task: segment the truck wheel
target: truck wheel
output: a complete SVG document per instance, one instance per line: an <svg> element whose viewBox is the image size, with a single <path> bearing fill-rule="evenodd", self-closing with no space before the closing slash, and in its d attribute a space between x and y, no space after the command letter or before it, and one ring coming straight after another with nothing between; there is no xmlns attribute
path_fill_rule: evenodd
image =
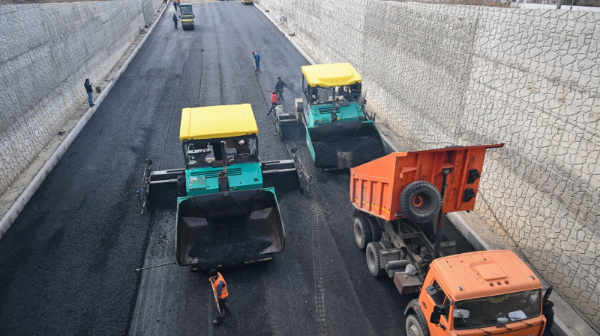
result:
<svg viewBox="0 0 600 336"><path fill-rule="evenodd" d="M365 217L356 217L354 220L354 234L356 243L358 247L362 250L364 250L368 244L372 241L372 237L371 226L367 218Z"/></svg>
<svg viewBox="0 0 600 336"><path fill-rule="evenodd" d="M370 224L372 235L372 240L370 241L376 242L380 241L382 237L382 230L376 218L368 218L368 221Z"/></svg>
<svg viewBox="0 0 600 336"><path fill-rule="evenodd" d="M417 316L413 314L407 316L405 321L406 331L407 336L424 336L423 328L418 320Z"/></svg>
<svg viewBox="0 0 600 336"><path fill-rule="evenodd" d="M425 181L415 181L405 187L400 196L400 208L403 215L408 219L416 223L423 223L432 221L441 208L441 197L439 192L433 184Z"/></svg>
<svg viewBox="0 0 600 336"><path fill-rule="evenodd" d="M367 265L372 276L377 277L381 276L385 274L385 270L380 267L380 250L382 250L381 245L377 242L372 242L367 245L366 252Z"/></svg>

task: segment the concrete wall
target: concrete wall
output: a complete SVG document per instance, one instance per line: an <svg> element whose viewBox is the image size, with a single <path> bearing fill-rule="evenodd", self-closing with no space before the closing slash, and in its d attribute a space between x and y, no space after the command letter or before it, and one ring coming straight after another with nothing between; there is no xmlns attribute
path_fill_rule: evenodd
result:
<svg viewBox="0 0 600 336"><path fill-rule="evenodd" d="M489 153L481 182L477 210L502 236L506 232L542 275L549 281L596 325L600 327L600 256L600 166L597 159L600 149L599 47L600 41L600 13L546 10L505 9L469 6L437 5L359 0L259 0L277 21L283 15L287 17L287 25L325 62L351 62L363 76L370 108L378 113L378 121L387 123L414 149L429 149L449 145L470 145L503 142L507 147Z"/></svg>
<svg viewBox="0 0 600 336"><path fill-rule="evenodd" d="M161 4L161 0L129 0L123 1L39 4L35 5L0 5L0 195L10 185L37 155L44 146L61 128L70 117L87 105L87 97L83 84L85 78L90 78L93 83L100 83L139 34L139 29L152 19Z"/></svg>

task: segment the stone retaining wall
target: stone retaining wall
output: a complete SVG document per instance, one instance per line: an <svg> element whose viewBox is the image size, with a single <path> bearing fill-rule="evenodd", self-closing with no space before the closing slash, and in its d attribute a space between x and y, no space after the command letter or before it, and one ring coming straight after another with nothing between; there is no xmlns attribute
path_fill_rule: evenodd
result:
<svg viewBox="0 0 600 336"><path fill-rule="evenodd" d="M29 5L0 5L0 195L35 158L48 141L59 132L68 119L87 105L87 97L83 84L85 78L90 78L93 83L100 83L124 53L147 22L151 21L161 4L161 0L128 0L120 1L39 4Z"/></svg>
<svg viewBox="0 0 600 336"><path fill-rule="evenodd" d="M277 20L286 15L287 26L325 62L351 62L362 75L370 108L378 113L378 120L389 125L414 149L428 149L451 145L470 145L503 142L507 147L489 152L481 183L477 210L500 235L508 235L542 275L600 328L600 287L600 167L598 160L600 149L600 101L599 95L600 72L600 13L559 10L506 9L455 5L439 5L359 0L260 0L260 4Z"/></svg>

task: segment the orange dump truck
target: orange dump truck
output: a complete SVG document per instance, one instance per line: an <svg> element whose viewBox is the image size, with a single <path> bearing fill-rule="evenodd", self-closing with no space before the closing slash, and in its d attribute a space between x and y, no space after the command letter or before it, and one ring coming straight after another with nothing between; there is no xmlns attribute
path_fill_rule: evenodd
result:
<svg viewBox="0 0 600 336"><path fill-rule="evenodd" d="M366 250L367 267L373 276L389 275L401 294L420 293L418 299L412 300L405 310L406 333L410 336L434 336L489 335L534 336L542 335L546 321L542 314L542 300L547 300L550 290L542 298L542 284L534 273L511 251L486 251L453 255L454 242L441 242L443 215L450 212L473 210L485 157L486 149L503 147L503 144L448 148L415 152L394 153L351 169L350 199L354 206L354 236L358 247Z"/></svg>

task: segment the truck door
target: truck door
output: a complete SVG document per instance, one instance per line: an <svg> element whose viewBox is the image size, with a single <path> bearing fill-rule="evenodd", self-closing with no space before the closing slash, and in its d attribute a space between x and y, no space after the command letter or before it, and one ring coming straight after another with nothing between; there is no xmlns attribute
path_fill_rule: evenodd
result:
<svg viewBox="0 0 600 336"><path fill-rule="evenodd" d="M447 335L449 331L449 322L450 300L435 279L431 280L433 281L424 289L435 288L435 294L431 295L429 290L426 290L421 297L425 304L426 308L424 307L423 311L429 327L430 335L433 336L438 336ZM429 321L435 305L446 306L446 311L441 315L439 324L434 324Z"/></svg>

